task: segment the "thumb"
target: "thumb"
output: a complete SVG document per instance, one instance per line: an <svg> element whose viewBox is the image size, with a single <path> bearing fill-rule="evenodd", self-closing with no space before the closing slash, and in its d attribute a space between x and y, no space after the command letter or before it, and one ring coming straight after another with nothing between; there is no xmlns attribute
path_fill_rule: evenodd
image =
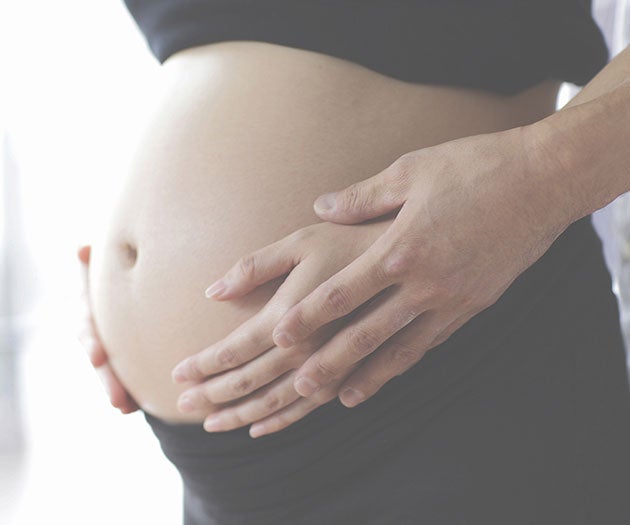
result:
<svg viewBox="0 0 630 525"><path fill-rule="evenodd" d="M314 211L322 219L326 221L344 224L353 224L381 216L401 206L404 202L406 197L401 178L396 176L398 170L394 168L395 163L388 168L368 179L355 183L340 191L319 196L314 203Z"/></svg>

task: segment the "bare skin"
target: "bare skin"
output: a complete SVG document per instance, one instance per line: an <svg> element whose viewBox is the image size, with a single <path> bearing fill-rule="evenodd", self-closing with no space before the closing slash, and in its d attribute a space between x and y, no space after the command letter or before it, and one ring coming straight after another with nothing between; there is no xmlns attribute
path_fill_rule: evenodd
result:
<svg viewBox="0 0 630 525"><path fill-rule="evenodd" d="M84 287L81 298L84 310L84 315L78 338L83 345L87 352L91 363L97 372L109 397L111 404L125 414L132 413L139 409L138 405L127 392L109 363L107 354L97 333L89 304L88 293L89 289L88 276L88 270L91 250L91 246L85 245L80 247L77 253L81 266Z"/></svg>
<svg viewBox="0 0 630 525"><path fill-rule="evenodd" d="M194 48L174 55L164 66L162 95L130 166L128 180L104 233L91 247L89 295L94 321L93 332L107 351L109 370L132 399L145 410L170 422L203 422L208 415L236 404L222 399L183 413L176 406L181 394L198 383L196 379L174 385L170 380L171 371L178 362L221 340L264 308L284 281L281 276L241 298L227 302L209 301L203 294L208 284L228 271L239 257L284 238L291 232L313 226L317 239L335 235L336 257L312 263L309 280L300 285L304 295L357 258L380 237L377 231L354 225L320 226L311 202L320 194L358 182L395 164L404 154L454 139L524 126L553 112L558 83L546 83L512 98L461 89L409 84L388 78L352 63L315 53L262 43L232 42ZM283 374L291 378L310 354L303 351ZM248 394L250 401L261 395L260 388ZM331 386L321 401L337 394Z"/></svg>
<svg viewBox="0 0 630 525"><path fill-rule="evenodd" d="M411 368L429 350L445 340L467 320L496 301L516 277L541 256L569 224L602 207L630 188L630 125L630 48L603 70L565 109L533 125L453 141L407 154L379 174L339 192L322 196L314 203L318 216L342 224L357 224L401 208L389 229L353 262L305 296L294 295L294 304L270 321L262 315L256 324L249 321L235 331L245 343L234 347L231 336L181 363L174 371L175 381L196 379L201 383L181 397L195 400L187 408L194 408L217 395L216 385L221 385L221 398L237 399L235 392L221 382L224 374L236 374L232 384L239 384L239 376L262 377L266 369L262 358L278 347L288 349L298 346L310 333L370 302L374 303L319 348L297 372L293 387L311 403L298 401L252 426L250 432L256 436L282 429L314 409L313 402L321 389L344 378L339 399L350 408L376 393L387 381ZM293 235L283 240L244 257L208 290L210 296L222 300L240 297L279 274L292 269L303 248ZM244 400L206 421L207 430L223 430L259 419L263 412L239 415L239 409L248 403ZM234 354L229 366L217 362L216 356L229 350ZM393 288L394 292L373 301L377 295ZM247 368L229 370L246 362Z"/></svg>

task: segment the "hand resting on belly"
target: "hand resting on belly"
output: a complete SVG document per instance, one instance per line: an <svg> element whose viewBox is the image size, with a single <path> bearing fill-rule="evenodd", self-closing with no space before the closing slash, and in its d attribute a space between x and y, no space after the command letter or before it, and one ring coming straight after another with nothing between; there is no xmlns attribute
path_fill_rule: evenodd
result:
<svg viewBox="0 0 630 525"><path fill-rule="evenodd" d="M208 283L220 277L240 257L318 221L311 204L318 195L357 182L384 169L405 153L462 136L512 127L533 120L554 108L551 86L538 87L512 98L465 90L402 83L346 61L311 52L262 43L232 42L204 46L179 53L164 64L161 95L137 146L126 183L105 230L94 244L90 269L90 297L94 318L113 370L140 407L168 421L203 421L209 410L181 414L175 403L187 386L171 384L170 371L180 361L221 339L258 312L272 296L281 282L267 283L242 299L221 304L207 300L203 293ZM130 266L130 247L137 257Z"/></svg>

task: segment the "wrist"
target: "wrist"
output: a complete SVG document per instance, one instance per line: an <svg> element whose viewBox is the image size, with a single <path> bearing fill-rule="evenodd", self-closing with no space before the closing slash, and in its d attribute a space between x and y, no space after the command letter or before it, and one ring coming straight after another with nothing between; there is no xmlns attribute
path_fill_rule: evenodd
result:
<svg viewBox="0 0 630 525"><path fill-rule="evenodd" d="M559 214L559 219L565 221L567 226L589 213L588 199L584 195L584 190L577 182L574 176L577 170L586 168L583 157L590 157L572 144L570 134L563 126L562 118L559 123L556 113L542 120L523 127L523 141L527 163L527 172L541 194L546 194L550 204Z"/></svg>
<svg viewBox="0 0 630 525"><path fill-rule="evenodd" d="M621 194L629 190L629 175L630 160L627 150L630 137L630 83L625 83L607 94L591 101L563 109L539 121L522 128L524 146L528 163L528 170L542 190L550 192L556 200L556 206L562 208L569 224L605 206Z"/></svg>

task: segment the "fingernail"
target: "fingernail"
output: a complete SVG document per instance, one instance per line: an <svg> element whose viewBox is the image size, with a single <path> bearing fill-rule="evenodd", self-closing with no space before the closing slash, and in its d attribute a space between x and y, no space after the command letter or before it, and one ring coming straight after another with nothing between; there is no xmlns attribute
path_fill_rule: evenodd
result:
<svg viewBox="0 0 630 525"><path fill-rule="evenodd" d="M292 346L296 341L295 337L289 333L285 331L278 331L273 333L273 341L277 346L286 347Z"/></svg>
<svg viewBox="0 0 630 525"><path fill-rule="evenodd" d="M184 361L176 366L172 371L171 376L173 381L178 382L179 382L183 381L187 379L186 372L186 362Z"/></svg>
<svg viewBox="0 0 630 525"><path fill-rule="evenodd" d="M265 433L266 429L265 425L261 423L258 423L251 426L250 431L250 437L255 438Z"/></svg>
<svg viewBox="0 0 630 525"><path fill-rule="evenodd" d="M329 193L322 195L315 200L314 205L316 211L332 211L336 205L336 201L335 197L336 193L332 192L334 193Z"/></svg>
<svg viewBox="0 0 630 525"><path fill-rule="evenodd" d="M295 390L302 396L307 397L313 394L319 390L320 385L311 379L307 377L300 377L296 382L294 386Z"/></svg>
<svg viewBox="0 0 630 525"><path fill-rule="evenodd" d="M210 432L217 431L221 429L221 418L218 416L211 416L205 420L203 426L206 431Z"/></svg>
<svg viewBox="0 0 630 525"><path fill-rule="evenodd" d="M340 399L345 406L349 407L353 407L359 404L365 399L365 395L359 391L349 387L343 391L340 395Z"/></svg>
<svg viewBox="0 0 630 525"><path fill-rule="evenodd" d="M192 401L192 400L189 396L185 395L180 398L178 404L178 409L182 412L188 412L192 411L194 407Z"/></svg>
<svg viewBox="0 0 630 525"><path fill-rule="evenodd" d="M214 298L220 296L226 290L226 286L225 282L221 279L219 279L211 285L205 290L205 296L208 298Z"/></svg>

